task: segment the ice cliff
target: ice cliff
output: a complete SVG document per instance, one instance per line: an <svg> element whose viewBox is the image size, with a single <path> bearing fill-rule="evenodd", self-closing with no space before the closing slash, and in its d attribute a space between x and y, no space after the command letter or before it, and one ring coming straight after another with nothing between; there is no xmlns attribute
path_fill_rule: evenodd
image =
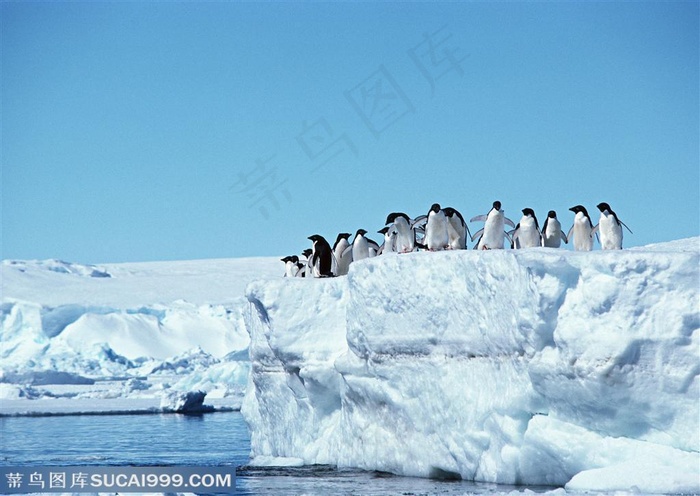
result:
<svg viewBox="0 0 700 496"><path fill-rule="evenodd" d="M251 372L242 410L252 432L252 456L259 460L297 459L307 464L334 464L422 477L458 478L501 483L563 485L570 489L638 490L649 492L700 492L700 310L699 287L700 238L623 251L579 253L552 249L441 252L383 256L353 264L348 277L320 280L288 279L255 282L248 285Z"/></svg>

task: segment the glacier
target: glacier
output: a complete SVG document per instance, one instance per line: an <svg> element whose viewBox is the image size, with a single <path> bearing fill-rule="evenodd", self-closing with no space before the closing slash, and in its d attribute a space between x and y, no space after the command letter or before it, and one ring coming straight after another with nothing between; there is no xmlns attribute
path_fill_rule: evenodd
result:
<svg viewBox="0 0 700 496"><path fill-rule="evenodd" d="M241 411L250 427L252 462L289 460L293 464L329 464L415 476L503 483L563 486L568 490L587 490L700 493L700 237L620 251L576 252L545 248L518 250L424 252L377 257L352 264L347 277L309 280L291 278L251 282L245 292L250 305L244 317L250 340L251 369Z"/></svg>
<svg viewBox="0 0 700 496"><path fill-rule="evenodd" d="M244 288L252 279L279 277L281 273L279 258L258 258L85 265L57 260L2 260L2 303L0 307L0 415L87 413L111 411L159 411L178 395L203 391L221 409L239 408L249 371L248 348L249 338L245 329L243 313L247 305Z"/></svg>

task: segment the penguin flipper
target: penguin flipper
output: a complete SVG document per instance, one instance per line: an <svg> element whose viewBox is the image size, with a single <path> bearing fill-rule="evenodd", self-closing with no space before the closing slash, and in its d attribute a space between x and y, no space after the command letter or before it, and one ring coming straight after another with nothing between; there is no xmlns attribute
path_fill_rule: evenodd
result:
<svg viewBox="0 0 700 496"><path fill-rule="evenodd" d="M620 224L626 228L630 233L630 234L634 234L633 233L629 227L623 222L618 220L619 223L620 221Z"/></svg>
<svg viewBox="0 0 700 496"><path fill-rule="evenodd" d="M479 240L480 240L483 235L484 229L482 228L476 232L471 236L471 241L473 242L478 236Z"/></svg>
<svg viewBox="0 0 700 496"><path fill-rule="evenodd" d="M568 236L564 234L564 232L560 230L560 234L561 238L565 243L566 244L568 244Z"/></svg>
<svg viewBox="0 0 700 496"><path fill-rule="evenodd" d="M572 225L572 226L565 237L563 238L567 239L571 239L572 234L574 230L574 225ZM562 230L562 234L563 236L563 232Z"/></svg>
<svg viewBox="0 0 700 496"><path fill-rule="evenodd" d="M504 216L504 222L505 224L515 228L516 226L513 222L513 221L508 218Z"/></svg>
<svg viewBox="0 0 700 496"><path fill-rule="evenodd" d="M343 258L347 256L349 253L351 256L352 252L352 245L349 245L343 252L341 255L341 258Z"/></svg>
<svg viewBox="0 0 700 496"><path fill-rule="evenodd" d="M479 215L475 216L470 219L470 223L473 222L485 222L487 218L487 214L481 214L483 215Z"/></svg>
<svg viewBox="0 0 700 496"><path fill-rule="evenodd" d="M421 215L412 220L410 224L410 228L415 229L419 229L424 226L427 222L427 215Z"/></svg>

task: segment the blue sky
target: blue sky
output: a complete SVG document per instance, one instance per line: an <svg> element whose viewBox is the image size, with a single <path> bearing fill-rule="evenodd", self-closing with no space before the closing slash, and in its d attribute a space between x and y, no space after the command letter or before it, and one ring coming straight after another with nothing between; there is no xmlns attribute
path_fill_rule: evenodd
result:
<svg viewBox="0 0 700 496"><path fill-rule="evenodd" d="M332 242L338 232L377 231L392 210L421 215L435 202L457 208L467 218L486 212L497 198L516 223L525 207L534 208L542 224L548 210L555 209L566 230L574 218L568 207L583 203L597 220L596 203L607 201L635 234L626 233L625 247L699 235L700 210L698 2L640 3L633 2L375 3L37 3L2 3L2 258L55 258L86 263L284 255L300 252L309 245L308 236L319 232Z"/></svg>

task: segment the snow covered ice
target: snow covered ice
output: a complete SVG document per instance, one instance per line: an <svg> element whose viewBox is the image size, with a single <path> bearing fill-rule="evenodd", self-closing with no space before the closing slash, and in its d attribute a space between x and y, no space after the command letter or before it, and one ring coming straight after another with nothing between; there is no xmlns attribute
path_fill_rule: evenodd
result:
<svg viewBox="0 0 700 496"><path fill-rule="evenodd" d="M244 326L243 313L247 305L243 289L253 278L279 277L279 260L271 258L138 263L90 266L54 260L38 261L3 261L0 354L0 414L104 412L171 409L171 399L183 393L206 392L206 405L230 408L239 407L249 370L248 348L249 338Z"/></svg>
<svg viewBox="0 0 700 496"><path fill-rule="evenodd" d="M251 372L242 411L251 429L252 456L260 462L289 458L293 463L334 464L422 477L452 477L498 483L561 485L568 489L686 493L700 493L700 314L699 285L700 239L694 238L630 250L582 253L543 248L529 250L429 252L379 257L352 264L348 277L322 280L285 279L255 282L248 286L249 310L245 317L250 336Z"/></svg>
<svg viewBox="0 0 700 496"><path fill-rule="evenodd" d="M349 276L324 280L282 278L283 268L278 258L168 262L88 266L56 261L3 261L0 414L171 410L189 393L205 391L204 406L237 407L244 389L243 412L251 428L253 464L294 465L319 463L392 472L405 475L511 483L564 485L569 490L700 493L699 423L700 313L698 296L700 238L614 252L577 253L552 249L418 253L382 256L353 264Z"/></svg>

